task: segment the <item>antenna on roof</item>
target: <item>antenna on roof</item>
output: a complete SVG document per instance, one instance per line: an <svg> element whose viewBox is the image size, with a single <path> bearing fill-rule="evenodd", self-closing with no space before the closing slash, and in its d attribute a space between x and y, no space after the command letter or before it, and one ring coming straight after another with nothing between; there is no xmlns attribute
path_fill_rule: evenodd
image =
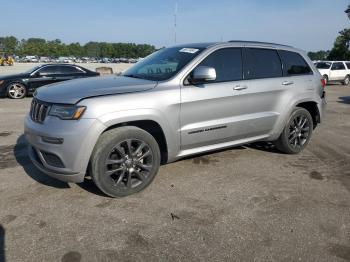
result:
<svg viewBox="0 0 350 262"><path fill-rule="evenodd" d="M178 7L178 3L179 2L175 1L174 12L174 42L176 45L177 39L176 29L177 25L177 15Z"/></svg>

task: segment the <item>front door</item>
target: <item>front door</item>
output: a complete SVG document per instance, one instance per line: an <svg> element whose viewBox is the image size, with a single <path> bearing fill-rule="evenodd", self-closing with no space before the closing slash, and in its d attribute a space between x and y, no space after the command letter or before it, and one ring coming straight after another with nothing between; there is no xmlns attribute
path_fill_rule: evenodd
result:
<svg viewBox="0 0 350 262"><path fill-rule="evenodd" d="M181 86L181 111L180 116L181 130L181 150L189 149L227 141L233 136L231 128L234 114L234 109L233 98L235 95L234 87L240 85L242 81L242 48L224 48L215 51L208 55L198 66L206 66L215 68L217 77L215 81L199 83L195 85L191 84Z"/></svg>

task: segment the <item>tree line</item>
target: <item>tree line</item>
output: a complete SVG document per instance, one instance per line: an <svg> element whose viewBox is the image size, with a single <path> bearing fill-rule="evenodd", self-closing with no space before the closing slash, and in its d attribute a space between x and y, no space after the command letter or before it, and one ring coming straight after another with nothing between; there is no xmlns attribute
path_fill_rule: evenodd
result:
<svg viewBox="0 0 350 262"><path fill-rule="evenodd" d="M156 50L155 46L147 44L121 43L93 42L89 42L83 45L77 42L75 43L66 44L58 39L50 41L40 38L32 38L19 40L13 36L7 36L3 37L0 37L0 53L6 53L10 55L14 54L19 56L32 55L52 57L69 56L82 57L86 56L91 57L109 57L107 58L115 57L134 58L145 57Z"/></svg>
<svg viewBox="0 0 350 262"><path fill-rule="evenodd" d="M335 40L334 45L332 49L327 51L322 50L315 52L309 52L308 55L312 60L346 60L350 61L350 28L346 28L339 32L339 34ZM346 10L345 11L345 12L350 20L350 5L348 5Z"/></svg>

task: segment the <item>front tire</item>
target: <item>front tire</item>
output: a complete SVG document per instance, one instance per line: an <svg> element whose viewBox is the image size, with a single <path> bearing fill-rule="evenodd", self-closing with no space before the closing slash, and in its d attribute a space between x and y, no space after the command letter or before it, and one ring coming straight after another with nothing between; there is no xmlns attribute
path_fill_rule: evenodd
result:
<svg viewBox="0 0 350 262"><path fill-rule="evenodd" d="M19 83L12 83L8 86L7 90L7 94L9 98L14 99L21 99L25 97L27 93L27 89L26 88L23 84Z"/></svg>
<svg viewBox="0 0 350 262"><path fill-rule="evenodd" d="M306 147L310 140L312 134L313 128L313 122L312 118L310 114L307 110L303 108L297 107L292 113L283 131L278 139L275 144L277 149L285 153L290 154L296 154L302 151Z"/></svg>
<svg viewBox="0 0 350 262"><path fill-rule="evenodd" d="M347 75L342 83L342 84L347 86L347 84L348 86L350 82L350 78L349 75Z"/></svg>
<svg viewBox="0 0 350 262"><path fill-rule="evenodd" d="M158 171L160 164L160 152L158 144L152 135L145 131L139 128L131 126L126 126L107 131L101 135L96 145L91 158L90 174L94 182L99 189L106 194L112 197L124 197L140 191L146 188L153 180Z"/></svg>

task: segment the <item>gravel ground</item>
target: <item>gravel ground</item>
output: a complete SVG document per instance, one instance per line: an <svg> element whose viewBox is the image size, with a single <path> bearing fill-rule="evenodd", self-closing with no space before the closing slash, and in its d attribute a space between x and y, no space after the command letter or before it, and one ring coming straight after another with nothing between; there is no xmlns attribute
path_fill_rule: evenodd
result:
<svg viewBox="0 0 350 262"><path fill-rule="evenodd" d="M350 87L337 86L327 86L328 104L326 120L315 131L308 148L298 155L284 155L267 146L244 146L194 157L163 166L152 184L145 191L123 199L112 199L105 196L88 180L81 184L66 184L50 178L36 170L27 158L26 143L23 137L23 118L29 108L30 98L17 101L6 99L0 99L0 260L15 261L186 261L350 261Z"/></svg>

